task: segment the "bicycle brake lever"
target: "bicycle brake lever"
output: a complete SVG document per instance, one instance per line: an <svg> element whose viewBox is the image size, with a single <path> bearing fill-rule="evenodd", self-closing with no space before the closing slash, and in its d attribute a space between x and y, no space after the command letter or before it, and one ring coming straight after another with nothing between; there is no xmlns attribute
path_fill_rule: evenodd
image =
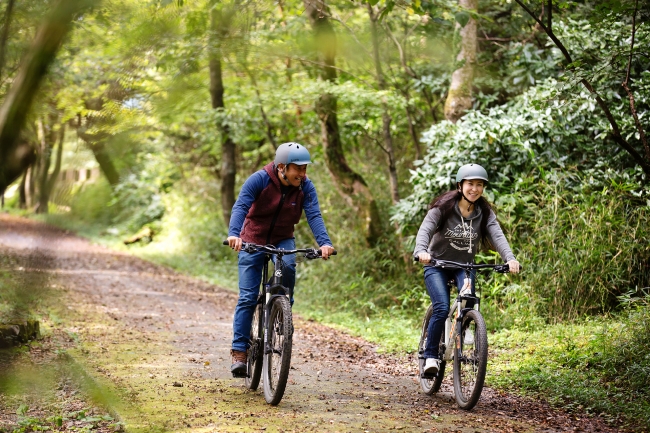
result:
<svg viewBox="0 0 650 433"><path fill-rule="evenodd" d="M305 258L310 259L310 260L313 259L320 258L321 256L321 251L319 250L313 249L309 252L305 253Z"/></svg>

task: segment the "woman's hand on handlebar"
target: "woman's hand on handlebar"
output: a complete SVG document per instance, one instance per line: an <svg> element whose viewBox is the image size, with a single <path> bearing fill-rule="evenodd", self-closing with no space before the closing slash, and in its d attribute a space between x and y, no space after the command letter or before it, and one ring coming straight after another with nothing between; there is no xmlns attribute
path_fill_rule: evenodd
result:
<svg viewBox="0 0 650 433"><path fill-rule="evenodd" d="M519 273L520 269L520 263L516 260L511 260L507 262L507 263L509 267L509 272L512 273Z"/></svg>
<svg viewBox="0 0 650 433"><path fill-rule="evenodd" d="M418 254L418 261L423 264L426 264L431 262L431 256L429 253L425 252L421 252L419 253Z"/></svg>
<svg viewBox="0 0 650 433"><path fill-rule="evenodd" d="M233 236L229 236L227 239L228 245L233 249L237 251L241 251L242 245L243 242L241 238Z"/></svg>
<svg viewBox="0 0 650 433"><path fill-rule="evenodd" d="M332 246L328 245L325 245L319 248L321 252L321 257L325 260L327 260L334 252L335 254L335 250Z"/></svg>

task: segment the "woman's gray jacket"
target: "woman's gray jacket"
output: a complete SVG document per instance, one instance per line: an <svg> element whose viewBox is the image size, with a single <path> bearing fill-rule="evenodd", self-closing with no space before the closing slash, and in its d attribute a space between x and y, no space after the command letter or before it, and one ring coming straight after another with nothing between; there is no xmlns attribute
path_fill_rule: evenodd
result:
<svg viewBox="0 0 650 433"><path fill-rule="evenodd" d="M441 218L441 211L438 207L429 210L418 231L416 238L416 246L413 254L415 258L421 252L427 252L435 259L448 260L463 263L472 263L478 249L478 243L482 236L480 224L481 220L481 208L477 207L469 218L462 217L457 201L443 226L438 229ZM487 237L505 262L516 259L513 254L493 211L490 212L487 222Z"/></svg>

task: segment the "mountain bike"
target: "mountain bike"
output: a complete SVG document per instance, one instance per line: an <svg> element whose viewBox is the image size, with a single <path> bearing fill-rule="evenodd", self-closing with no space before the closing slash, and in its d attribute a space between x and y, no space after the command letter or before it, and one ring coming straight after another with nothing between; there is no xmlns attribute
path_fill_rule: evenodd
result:
<svg viewBox="0 0 650 433"><path fill-rule="evenodd" d="M459 288L457 297L451 307L445 323L445 329L441 337L439 349L440 368L435 376L424 374L424 366L426 361L423 355L427 343L429 322L433 313L433 305L429 306L424 316L418 350L420 386L425 394L432 395L438 391L443 381L447 362L453 361L453 381L455 398L460 409L471 410L479 400L483 388L486 372L488 352L488 345L485 321L479 311L480 298L472 293L470 274L471 270L490 269L495 272L506 273L510 271L507 263L502 265L459 263L451 261L431 259L431 266L464 269L465 275L463 287Z"/></svg>
<svg viewBox="0 0 650 433"><path fill-rule="evenodd" d="M278 249L271 245L266 246L249 243L243 243L241 250L248 253L264 252L266 256L263 271L262 282L252 321L249 347L247 351L247 373L243 376L247 388L254 391L258 388L260 380L262 378L265 399L268 404L277 405L282 399L287 383L290 367L292 347L293 328L292 313L290 300L293 295L292 291L282 284L284 268L283 256L293 254L304 254L303 257L310 260L321 257L321 251L313 248L288 250ZM269 263L275 255L275 263L273 275L269 278ZM228 241L224 241L223 245L228 245ZM335 250L332 255L337 255Z"/></svg>

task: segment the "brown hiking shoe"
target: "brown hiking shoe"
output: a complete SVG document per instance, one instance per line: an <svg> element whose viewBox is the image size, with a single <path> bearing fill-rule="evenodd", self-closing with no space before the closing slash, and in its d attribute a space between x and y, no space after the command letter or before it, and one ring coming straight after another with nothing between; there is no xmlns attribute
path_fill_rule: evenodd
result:
<svg viewBox="0 0 650 433"><path fill-rule="evenodd" d="M247 353L241 351L231 350L232 362L231 369L231 373L236 377L245 377L247 370Z"/></svg>

